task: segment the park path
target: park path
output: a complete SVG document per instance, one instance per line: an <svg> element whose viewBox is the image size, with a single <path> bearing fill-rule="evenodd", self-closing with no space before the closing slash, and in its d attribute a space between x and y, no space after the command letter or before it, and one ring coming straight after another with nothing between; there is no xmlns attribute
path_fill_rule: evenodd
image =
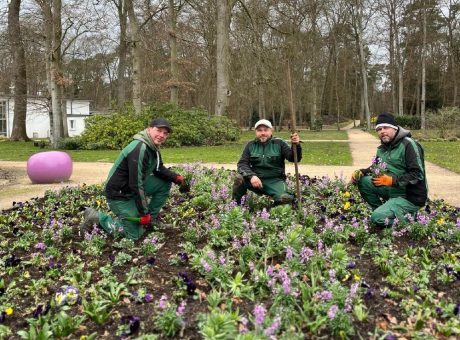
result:
<svg viewBox="0 0 460 340"><path fill-rule="evenodd" d="M58 190L67 186L88 185L102 183L106 178L112 163L100 163L74 162L72 175L69 182L53 184L31 184L26 173L26 162L16 162L0 161L0 170L6 171L14 175L15 179L11 181L0 178L0 211L11 207L13 201L24 201L34 197L43 196L46 190ZM329 166L299 165L299 173L304 175L321 177L326 175L332 177L343 177L348 179L353 170L369 166L372 156L375 155L376 149L380 141L372 135L359 129L354 129L352 124L346 128L353 160L353 166ZM433 199L441 199L460 208L460 175L454 173L426 161L426 169L429 188L429 197ZM236 170L236 159L234 164L203 164L207 166ZM292 163L286 163L286 171L294 174L294 167ZM303 153L308 153L308 149L304 147Z"/></svg>

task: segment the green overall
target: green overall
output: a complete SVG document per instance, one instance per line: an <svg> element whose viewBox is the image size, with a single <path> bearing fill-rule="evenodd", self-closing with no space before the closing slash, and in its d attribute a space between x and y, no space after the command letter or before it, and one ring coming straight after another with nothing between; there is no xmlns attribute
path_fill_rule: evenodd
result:
<svg viewBox="0 0 460 340"><path fill-rule="evenodd" d="M406 220L405 215L416 213L420 208L406 199L404 193L399 190L393 190L393 188L384 186L378 187L373 185L371 176L363 176L358 183L358 187L364 200L374 209L371 217L371 221L378 226L392 225L395 218L397 218L400 222Z"/></svg>
<svg viewBox="0 0 460 340"><path fill-rule="evenodd" d="M239 176L234 183L232 197L239 204L242 197L246 194L248 189L258 194L265 194L271 196L274 200L276 205L289 202L293 199L293 193L289 192L285 181L286 177L285 170L285 159L293 163L294 159L292 148L287 143L280 139L271 137L267 142L263 143L256 139L247 143L239 161L237 165ZM253 176L257 176L262 181L263 189L257 189L252 186L250 181ZM302 159L302 150L300 144L296 144L298 161Z"/></svg>
<svg viewBox="0 0 460 340"><path fill-rule="evenodd" d="M99 218L101 227L109 234L119 233L123 236L130 239L137 240L144 234L145 230L143 226L136 222L129 221L123 218L130 217L139 217L138 209L134 199L128 200L118 200L106 199L111 210L117 217L114 219L109 215L103 212L99 212ZM144 183L145 192L147 197L150 201L148 205L150 213L153 219L159 212L164 205L169 196L171 186L171 182L159 178L151 174L147 176L147 177Z"/></svg>
<svg viewBox="0 0 460 340"><path fill-rule="evenodd" d="M407 221L406 214L414 215L425 203L427 196L427 186L426 181L423 149L411 138L409 132L400 127L398 133L390 144L386 145L382 144L377 150L376 156L383 162L387 163L387 172L393 179L393 185L377 187L372 182L372 177L368 175L361 178L358 182L358 188L363 198L374 210L371 216L371 221L378 226L391 226L396 217L399 221ZM364 173L367 173L366 169L362 169Z"/></svg>

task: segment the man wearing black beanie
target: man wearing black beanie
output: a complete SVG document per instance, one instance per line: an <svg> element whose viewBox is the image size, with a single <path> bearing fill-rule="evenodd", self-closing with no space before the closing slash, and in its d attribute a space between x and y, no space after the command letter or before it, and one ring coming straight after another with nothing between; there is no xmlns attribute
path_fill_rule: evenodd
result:
<svg viewBox="0 0 460 340"><path fill-rule="evenodd" d="M395 219L400 221L405 220L408 214L412 215L425 205L427 197L427 186L424 159L424 151L420 144L411 138L410 132L397 125L393 116L388 113L383 113L378 116L375 128L381 141L372 165L366 169L357 170L353 173L351 181L356 184L364 200L369 203L373 210L371 221L378 226L392 226Z"/></svg>

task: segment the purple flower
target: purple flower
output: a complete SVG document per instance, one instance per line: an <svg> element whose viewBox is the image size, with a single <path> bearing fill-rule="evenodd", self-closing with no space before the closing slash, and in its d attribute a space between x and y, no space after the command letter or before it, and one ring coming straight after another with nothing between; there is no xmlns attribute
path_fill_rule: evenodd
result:
<svg viewBox="0 0 460 340"><path fill-rule="evenodd" d="M144 301L148 303L152 301L153 299L153 295L150 293L146 293L144 297Z"/></svg>
<svg viewBox="0 0 460 340"><path fill-rule="evenodd" d="M293 252L291 247L287 247L286 250L286 257L289 261L290 260L293 258Z"/></svg>
<svg viewBox="0 0 460 340"><path fill-rule="evenodd" d="M241 317L240 319L240 323L239 332L242 334L244 334L248 332L247 323L248 325L248 319L245 317Z"/></svg>
<svg viewBox="0 0 460 340"><path fill-rule="evenodd" d="M34 247L34 248L38 250L43 250L43 251L47 249L47 246L42 242L37 243Z"/></svg>
<svg viewBox="0 0 460 340"><path fill-rule="evenodd" d="M356 267L356 263L352 261L351 261L347 264L346 268L349 269L354 269Z"/></svg>
<svg viewBox="0 0 460 340"><path fill-rule="evenodd" d="M266 310L263 304L259 304L254 307L253 313L255 317L255 321L254 322L256 326L261 326L264 321L266 313Z"/></svg>
<svg viewBox="0 0 460 340"><path fill-rule="evenodd" d="M276 317L273 323L264 331L264 335L268 337L276 333L281 324L281 319L280 317Z"/></svg>
<svg viewBox="0 0 460 340"><path fill-rule="evenodd" d="M330 269L329 272L329 277L330 281L334 282L336 279L336 271L334 269Z"/></svg>
<svg viewBox="0 0 460 340"><path fill-rule="evenodd" d="M459 229L460 227L460 217L458 217L456 221L456 225Z"/></svg>
<svg viewBox="0 0 460 340"><path fill-rule="evenodd" d="M186 304L185 300L184 302L183 300L179 306L178 306L176 310L176 314L178 317L182 316L185 310Z"/></svg>
<svg viewBox="0 0 460 340"><path fill-rule="evenodd" d="M206 272L208 272L212 271L212 269L210 265L209 265L203 258L200 262Z"/></svg>
<svg viewBox="0 0 460 340"><path fill-rule="evenodd" d="M154 265L156 260L156 258L152 256L147 258L147 263L150 265Z"/></svg>
<svg viewBox="0 0 460 340"><path fill-rule="evenodd" d="M181 252L178 254L179 256L180 261L184 263L185 262L187 262L189 258L188 257L187 253L185 252Z"/></svg>
<svg viewBox="0 0 460 340"><path fill-rule="evenodd" d="M264 220L268 220L270 216L270 215L264 207L261 213L260 211L260 218Z"/></svg>
<svg viewBox="0 0 460 340"><path fill-rule="evenodd" d="M309 260L314 254L313 250L307 247L303 247L301 250L300 255L301 261L302 263Z"/></svg>
<svg viewBox="0 0 460 340"><path fill-rule="evenodd" d="M123 338L132 335L138 331L140 327L140 318L137 316L128 315L130 316L124 316L120 319L123 324L127 324L128 328L128 329L123 332L122 331L121 337Z"/></svg>
<svg viewBox="0 0 460 340"><path fill-rule="evenodd" d="M317 293L317 297L323 300L328 300L332 299L333 295L331 291L326 290L324 291L320 292L322 293Z"/></svg>
<svg viewBox="0 0 460 340"><path fill-rule="evenodd" d="M163 294L160 299L159 302L159 308L162 310L166 309L167 307L168 300L167 302L167 296L164 294Z"/></svg>
<svg viewBox="0 0 460 340"><path fill-rule="evenodd" d="M332 305L329 309L327 313L328 318L332 320L336 317L336 313L338 312L338 306L334 304L335 305Z"/></svg>

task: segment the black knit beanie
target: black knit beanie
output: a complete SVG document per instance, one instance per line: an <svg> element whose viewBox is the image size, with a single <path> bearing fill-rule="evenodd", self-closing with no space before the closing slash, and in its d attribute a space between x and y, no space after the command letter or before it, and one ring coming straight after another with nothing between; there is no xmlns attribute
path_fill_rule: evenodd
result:
<svg viewBox="0 0 460 340"><path fill-rule="evenodd" d="M393 128L397 130L398 128L397 124L393 115L389 114L391 113L383 112L385 113L381 113L377 118L376 122L375 129L378 129L380 127L389 127Z"/></svg>

